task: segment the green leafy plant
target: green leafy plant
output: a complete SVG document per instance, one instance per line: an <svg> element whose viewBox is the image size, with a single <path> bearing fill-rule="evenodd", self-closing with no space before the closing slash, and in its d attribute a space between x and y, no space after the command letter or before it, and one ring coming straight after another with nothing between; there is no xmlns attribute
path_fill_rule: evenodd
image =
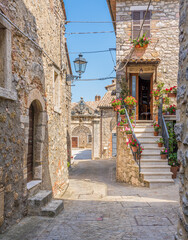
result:
<svg viewBox="0 0 188 240"><path fill-rule="evenodd" d="M136 106L137 102L135 98L131 96L127 96L124 100L125 104L129 106Z"/></svg>
<svg viewBox="0 0 188 240"><path fill-rule="evenodd" d="M168 154L168 149L167 148L163 148L165 149L161 150L160 154L163 155L164 154Z"/></svg>
<svg viewBox="0 0 188 240"><path fill-rule="evenodd" d="M139 146L136 140L137 139L131 140L129 138L129 142L128 140L127 145L130 145L131 147L135 147Z"/></svg>
<svg viewBox="0 0 188 240"><path fill-rule="evenodd" d="M160 143L164 144L164 142L163 138L161 138L155 142Z"/></svg>
<svg viewBox="0 0 188 240"><path fill-rule="evenodd" d="M172 166L179 166L179 164L177 158L177 153L170 153L169 156L169 165Z"/></svg>
<svg viewBox="0 0 188 240"><path fill-rule="evenodd" d="M121 105L122 98L121 100L121 98L119 99L115 99L113 98L111 103L113 107L120 105Z"/></svg>
<svg viewBox="0 0 188 240"><path fill-rule="evenodd" d="M164 99L163 97L163 103L167 105L169 105L170 101L169 97L165 97Z"/></svg>
<svg viewBox="0 0 188 240"><path fill-rule="evenodd" d="M151 94L155 97L159 97L161 93L162 92L158 89L151 91Z"/></svg>
<svg viewBox="0 0 188 240"><path fill-rule="evenodd" d="M130 128L126 127L125 129L125 133L128 134L132 134L132 130Z"/></svg>
<svg viewBox="0 0 188 240"><path fill-rule="evenodd" d="M124 108L122 109L119 110L120 115L125 115L125 109Z"/></svg>
<svg viewBox="0 0 188 240"><path fill-rule="evenodd" d="M169 112L171 114L175 114L177 107L175 105L171 105L167 108L167 112Z"/></svg>
<svg viewBox="0 0 188 240"><path fill-rule="evenodd" d="M161 127L155 122L152 126L154 127L154 131L157 132L159 132L159 130Z"/></svg>
<svg viewBox="0 0 188 240"><path fill-rule="evenodd" d="M177 149L178 149L177 145L176 136L174 130L174 124L176 124L172 122L168 122L166 123L167 127L169 136L169 157L171 153L172 154L177 153Z"/></svg>
<svg viewBox="0 0 188 240"><path fill-rule="evenodd" d="M162 83L158 83L157 85L157 89L160 91L163 89L164 85L164 83L160 82Z"/></svg>
<svg viewBox="0 0 188 240"><path fill-rule="evenodd" d="M120 97L123 99L124 99L128 96L130 95L130 91L128 85L128 81L124 78L122 78L120 83L121 89Z"/></svg>
<svg viewBox="0 0 188 240"><path fill-rule="evenodd" d="M127 119L123 120L117 124L119 125L117 126L123 126L128 123Z"/></svg>
<svg viewBox="0 0 188 240"><path fill-rule="evenodd" d="M147 34L143 34L143 36L138 38L139 39L136 39L132 40L133 46L137 48L143 47L147 47L150 42L151 42L151 38L147 38L145 35Z"/></svg>

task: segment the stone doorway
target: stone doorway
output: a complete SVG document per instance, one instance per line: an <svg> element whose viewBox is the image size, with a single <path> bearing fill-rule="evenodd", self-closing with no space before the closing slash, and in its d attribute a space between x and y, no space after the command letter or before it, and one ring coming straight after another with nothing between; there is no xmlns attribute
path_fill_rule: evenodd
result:
<svg viewBox="0 0 188 240"><path fill-rule="evenodd" d="M29 109L29 129L28 146L27 163L27 182L29 182L33 180L33 161L34 153L33 155L34 145L34 108L32 104L31 105Z"/></svg>

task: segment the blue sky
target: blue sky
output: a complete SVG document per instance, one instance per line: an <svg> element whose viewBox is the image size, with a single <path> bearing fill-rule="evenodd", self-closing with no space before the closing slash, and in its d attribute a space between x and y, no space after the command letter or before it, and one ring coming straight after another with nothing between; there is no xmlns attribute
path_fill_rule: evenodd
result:
<svg viewBox="0 0 188 240"><path fill-rule="evenodd" d="M64 0L65 4L66 12L67 16L67 20L72 21L111 21L111 19L106 0ZM66 35L67 39L68 47L69 52L79 52L92 51L105 50L116 47L115 33L106 33L104 34L100 34ZM89 54L84 54L84 58L88 61L87 67L85 72L82 76L83 79L90 79L103 77L107 77L113 71L114 64L111 57L110 52L105 53ZM103 96L106 91L104 87L112 82L110 80L103 81L79 82L74 82L75 87L72 87L72 101L77 103L80 99L80 97L84 97L84 101L93 101L96 94ZM112 23L104 23L100 24L96 23L87 24L83 23L70 23L66 25L66 32L79 32L114 31ZM73 60L79 55L77 54L70 54L70 58L72 67L73 74L77 75L74 70ZM115 61L115 51L113 51L113 56ZM115 76L115 72L113 72L112 77Z"/></svg>

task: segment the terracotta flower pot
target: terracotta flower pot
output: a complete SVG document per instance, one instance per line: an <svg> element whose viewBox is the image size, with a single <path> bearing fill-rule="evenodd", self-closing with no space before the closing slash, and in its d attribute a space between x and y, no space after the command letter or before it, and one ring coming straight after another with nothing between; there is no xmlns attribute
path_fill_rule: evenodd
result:
<svg viewBox="0 0 188 240"><path fill-rule="evenodd" d="M176 98L176 93L168 93L167 96L169 97Z"/></svg>
<svg viewBox="0 0 188 240"><path fill-rule="evenodd" d="M157 102L159 100L159 96L156 96L155 99Z"/></svg>
<svg viewBox="0 0 188 240"><path fill-rule="evenodd" d="M175 179L177 177L177 173L179 166L171 166L171 172L173 173L172 178Z"/></svg>
<svg viewBox="0 0 188 240"><path fill-rule="evenodd" d="M127 134L127 138L132 141L133 139L132 138L132 134Z"/></svg>
<svg viewBox="0 0 188 240"><path fill-rule="evenodd" d="M158 136L159 132L154 131L154 136Z"/></svg>
<svg viewBox="0 0 188 240"><path fill-rule="evenodd" d="M132 110L134 106L132 105L128 105L128 107L131 111Z"/></svg>
<svg viewBox="0 0 188 240"><path fill-rule="evenodd" d="M128 127L128 123L127 123L123 125L125 126L123 127Z"/></svg>
<svg viewBox="0 0 188 240"><path fill-rule="evenodd" d="M116 106L116 111L120 110L121 108L121 106L119 105Z"/></svg>
<svg viewBox="0 0 188 240"><path fill-rule="evenodd" d="M161 159L166 159L167 158L167 154L161 154Z"/></svg>
<svg viewBox="0 0 188 240"><path fill-rule="evenodd" d="M116 111L116 106L113 106L113 110Z"/></svg>
<svg viewBox="0 0 188 240"><path fill-rule="evenodd" d="M125 115L120 115L121 119L121 120L125 120Z"/></svg>
<svg viewBox="0 0 188 240"><path fill-rule="evenodd" d="M163 147L163 143L158 143L158 147Z"/></svg>
<svg viewBox="0 0 188 240"><path fill-rule="evenodd" d="M133 147L132 145L132 150L134 153L137 152L137 147Z"/></svg>

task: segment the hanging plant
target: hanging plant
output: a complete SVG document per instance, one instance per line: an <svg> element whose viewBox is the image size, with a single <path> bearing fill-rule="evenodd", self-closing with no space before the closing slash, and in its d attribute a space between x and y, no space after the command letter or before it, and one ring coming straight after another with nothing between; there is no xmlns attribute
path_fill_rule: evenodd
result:
<svg viewBox="0 0 188 240"><path fill-rule="evenodd" d="M176 113L176 109L177 109L176 105L171 105L165 110L168 112L172 115L175 115Z"/></svg>
<svg viewBox="0 0 188 240"><path fill-rule="evenodd" d="M129 108L133 108L133 106L136 106L137 102L135 98L131 96L127 96L124 100L124 101L127 107L128 105Z"/></svg>
<svg viewBox="0 0 188 240"><path fill-rule="evenodd" d="M114 110L115 111L117 111L121 109L121 103L122 99L121 98L119 99L113 99L111 103Z"/></svg>
<svg viewBox="0 0 188 240"><path fill-rule="evenodd" d="M175 98L177 94L177 86L174 86L169 89L166 88L165 91L166 94L167 92L167 96L170 97L174 97Z"/></svg>
<svg viewBox="0 0 188 240"><path fill-rule="evenodd" d="M136 140L137 139L131 140L129 138L129 142L128 140L127 145L130 145L132 149L133 152L137 152L139 144L138 146L138 144Z"/></svg>

